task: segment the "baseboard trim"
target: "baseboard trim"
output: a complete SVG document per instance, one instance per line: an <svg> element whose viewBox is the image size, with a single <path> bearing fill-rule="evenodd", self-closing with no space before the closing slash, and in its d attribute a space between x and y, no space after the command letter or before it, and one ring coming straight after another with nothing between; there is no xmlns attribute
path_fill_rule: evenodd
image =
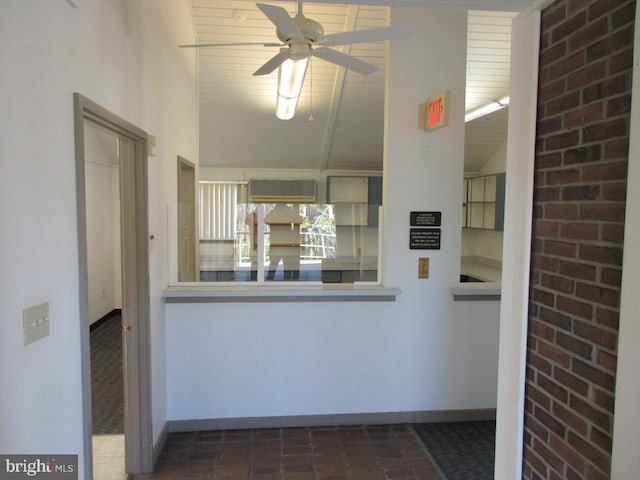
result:
<svg viewBox="0 0 640 480"><path fill-rule="evenodd" d="M154 445L152 449L152 461L153 471L155 471L155 468L166 443L170 432L168 422L165 423L156 443Z"/></svg>
<svg viewBox="0 0 640 480"><path fill-rule="evenodd" d="M181 432L238 429L279 428L338 425L424 423L494 420L496 419L496 408L487 409L470 409L423 411L383 412L344 414L254 417L217 418L182 420L169 420L165 426L165 430L169 432Z"/></svg>
<svg viewBox="0 0 640 480"><path fill-rule="evenodd" d="M96 320L92 323L90 325L90 330L95 328L99 325L107 321L113 317L117 315L121 316L122 314L122 309L120 308L115 308L100 318Z"/></svg>

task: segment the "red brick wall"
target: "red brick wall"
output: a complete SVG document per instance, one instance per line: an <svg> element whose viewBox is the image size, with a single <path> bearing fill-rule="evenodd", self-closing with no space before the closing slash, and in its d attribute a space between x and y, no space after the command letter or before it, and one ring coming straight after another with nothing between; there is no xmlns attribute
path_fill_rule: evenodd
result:
<svg viewBox="0 0 640 480"><path fill-rule="evenodd" d="M543 11L542 19L534 198L534 208L525 408L525 437L523 477L529 479L607 479L610 472L620 288L621 275L632 72L632 53L635 1L613 0L558 0Z"/></svg>

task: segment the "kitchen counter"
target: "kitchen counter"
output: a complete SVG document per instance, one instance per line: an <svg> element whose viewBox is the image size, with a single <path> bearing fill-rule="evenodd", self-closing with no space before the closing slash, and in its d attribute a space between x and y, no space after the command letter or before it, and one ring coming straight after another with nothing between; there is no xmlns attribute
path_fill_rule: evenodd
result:
<svg viewBox="0 0 640 480"><path fill-rule="evenodd" d="M481 280L477 282L473 281L461 282L453 286L452 291L455 301L488 300L500 300L501 292L501 263L488 259L473 257L463 257L461 264L461 274Z"/></svg>

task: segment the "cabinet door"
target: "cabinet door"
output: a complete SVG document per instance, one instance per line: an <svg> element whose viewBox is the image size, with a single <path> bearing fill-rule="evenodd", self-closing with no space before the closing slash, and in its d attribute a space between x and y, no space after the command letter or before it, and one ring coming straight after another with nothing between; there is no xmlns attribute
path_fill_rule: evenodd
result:
<svg viewBox="0 0 640 480"><path fill-rule="evenodd" d="M469 221L467 209L469 192L468 193L469 183L469 179L465 178L463 179L462 202L462 218L461 222L463 227L469 227Z"/></svg>
<svg viewBox="0 0 640 480"><path fill-rule="evenodd" d="M368 182L368 227L378 227L379 219L379 208L382 204L382 177L369 177Z"/></svg>
<svg viewBox="0 0 640 480"><path fill-rule="evenodd" d="M496 220L495 201L490 203L483 203L483 224L482 228L485 229L491 229L491 230L495 229Z"/></svg>
<svg viewBox="0 0 640 480"><path fill-rule="evenodd" d="M483 177L484 185L484 202L496 202L496 175L490 175L492 176Z"/></svg>
<svg viewBox="0 0 640 480"><path fill-rule="evenodd" d="M495 174L465 179L465 189L467 193L466 202L466 208L463 202L464 226L474 228L496 230L503 230L504 218L505 178L505 173Z"/></svg>
<svg viewBox="0 0 640 480"><path fill-rule="evenodd" d="M327 203L335 204L336 210L336 222L340 225L354 225L374 227L378 227L379 219L379 208L382 204L382 177L338 176L329 176L327 180Z"/></svg>
<svg viewBox="0 0 640 480"><path fill-rule="evenodd" d="M337 226L366 226L368 219L368 210L366 204L358 203L335 203L335 221Z"/></svg>
<svg viewBox="0 0 640 480"><path fill-rule="evenodd" d="M331 176L327 178L327 203L368 203L368 177L350 177Z"/></svg>
<svg viewBox="0 0 640 480"><path fill-rule="evenodd" d="M500 231L504 231L504 217L505 203L506 173L500 173L496 175L496 212L495 229Z"/></svg>
<svg viewBox="0 0 640 480"><path fill-rule="evenodd" d="M468 204L469 216L469 227L474 228L484 228L484 203L480 202L471 202Z"/></svg>
<svg viewBox="0 0 640 480"><path fill-rule="evenodd" d="M481 202L485 201L485 182L483 177L470 178L470 191L469 202Z"/></svg>

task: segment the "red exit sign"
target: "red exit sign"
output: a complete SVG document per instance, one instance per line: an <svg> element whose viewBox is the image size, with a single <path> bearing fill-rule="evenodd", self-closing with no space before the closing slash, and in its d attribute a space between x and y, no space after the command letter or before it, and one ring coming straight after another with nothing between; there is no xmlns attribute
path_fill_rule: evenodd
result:
<svg viewBox="0 0 640 480"><path fill-rule="evenodd" d="M449 91L446 91L428 100L427 103L420 105L419 120L419 127L425 129L423 130L428 131L443 127L448 124L449 108Z"/></svg>

